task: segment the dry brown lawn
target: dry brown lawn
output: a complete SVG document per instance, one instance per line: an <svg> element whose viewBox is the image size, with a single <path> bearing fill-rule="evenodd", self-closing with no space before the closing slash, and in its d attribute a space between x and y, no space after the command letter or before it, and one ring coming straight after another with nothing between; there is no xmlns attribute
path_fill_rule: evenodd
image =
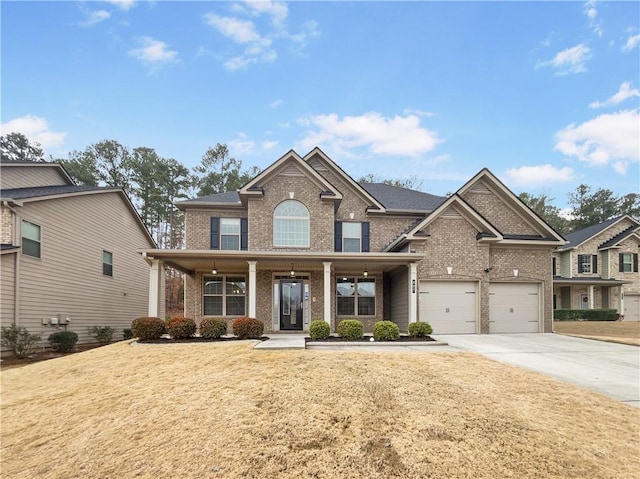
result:
<svg viewBox="0 0 640 479"><path fill-rule="evenodd" d="M637 478L640 467L640 409L542 376L469 353L336 351L255 351L250 342L167 345L133 345L123 342L61 358L2 371L1 465L3 478L363 478Z"/></svg>
<svg viewBox="0 0 640 479"><path fill-rule="evenodd" d="M556 333L564 334L592 339L596 339L640 346L640 322L610 321L556 321L554 324L554 329Z"/></svg>

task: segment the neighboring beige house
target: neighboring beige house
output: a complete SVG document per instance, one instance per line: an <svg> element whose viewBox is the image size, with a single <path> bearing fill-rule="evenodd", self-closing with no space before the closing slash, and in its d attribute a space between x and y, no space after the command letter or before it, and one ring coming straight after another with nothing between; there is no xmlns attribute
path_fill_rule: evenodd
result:
<svg viewBox="0 0 640 479"><path fill-rule="evenodd" d="M140 249L155 248L155 244L124 191L119 188L107 188L75 185L62 166L54 163L16 162L2 162L0 170L1 186L0 229L0 324L5 327L14 323L42 336L46 345L49 334L59 330L75 331L79 336L79 343L95 342L86 332L89 326L110 326L116 330L115 339L121 339L123 328L129 328L132 320L147 313L149 294L149 263L136 252Z"/></svg>
<svg viewBox="0 0 640 479"><path fill-rule="evenodd" d="M381 184L357 183L317 147L302 158L293 149L237 191L218 194L177 203L186 218L186 250L144 250L156 271L164 263L185 272L185 315L199 321L205 317L222 317L228 320L245 315L263 320L267 331L307 331L311 320L326 320L334 331L338 322L348 317L362 320L369 332L377 320L393 320L406 332L409 322L429 321L437 333L552 332L552 251L566 241L526 206L490 172L484 169L448 198ZM154 304L148 314L156 316L161 303Z"/></svg>
<svg viewBox="0 0 640 479"><path fill-rule="evenodd" d="M558 248L553 257L554 281L554 308L567 309L582 309L607 308L619 310L626 320L640 321L640 274L638 270L638 253L640 246L640 223L627 214L566 235L567 244Z"/></svg>

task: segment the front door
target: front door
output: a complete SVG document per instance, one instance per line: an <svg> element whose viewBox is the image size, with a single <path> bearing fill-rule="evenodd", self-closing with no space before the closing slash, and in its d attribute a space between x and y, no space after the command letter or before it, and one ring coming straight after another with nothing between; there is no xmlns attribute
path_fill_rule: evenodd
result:
<svg viewBox="0 0 640 479"><path fill-rule="evenodd" d="M303 280L280 280L280 330L303 330Z"/></svg>

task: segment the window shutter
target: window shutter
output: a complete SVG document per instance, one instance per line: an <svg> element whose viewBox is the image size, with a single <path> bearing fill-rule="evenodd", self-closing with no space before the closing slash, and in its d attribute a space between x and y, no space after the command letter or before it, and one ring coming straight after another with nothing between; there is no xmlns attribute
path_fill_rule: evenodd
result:
<svg viewBox="0 0 640 479"><path fill-rule="evenodd" d="M370 252L370 222L361 222L361 252Z"/></svg>
<svg viewBox="0 0 640 479"><path fill-rule="evenodd" d="M635 253L633 255L633 272L638 272L638 255L639 254Z"/></svg>
<svg viewBox="0 0 640 479"><path fill-rule="evenodd" d="M552 275L555 276L557 275L557 261L556 257L553 257L552 260Z"/></svg>
<svg viewBox="0 0 640 479"><path fill-rule="evenodd" d="M220 237L220 233L219 224L220 222L218 217L211 217L210 238L211 236L210 243L210 249L214 250L218 250L220 248L219 241Z"/></svg>
<svg viewBox="0 0 640 479"><path fill-rule="evenodd" d="M624 257L623 253L619 253L619 272L624 272L624 267L623 265Z"/></svg>
<svg viewBox="0 0 640 479"><path fill-rule="evenodd" d="M583 255L578 255L578 273L583 273L583 266L582 259Z"/></svg>
<svg viewBox="0 0 640 479"><path fill-rule="evenodd" d="M240 221L240 228L241 232L240 239L240 249L243 250L247 250L248 248L248 218L241 218Z"/></svg>
<svg viewBox="0 0 640 479"><path fill-rule="evenodd" d="M593 255L592 258L592 273L594 273L594 274L598 272L598 259L597 255Z"/></svg>
<svg viewBox="0 0 640 479"><path fill-rule="evenodd" d="M335 221L334 226L334 251L337 252L341 252L342 250L342 222L340 221Z"/></svg>

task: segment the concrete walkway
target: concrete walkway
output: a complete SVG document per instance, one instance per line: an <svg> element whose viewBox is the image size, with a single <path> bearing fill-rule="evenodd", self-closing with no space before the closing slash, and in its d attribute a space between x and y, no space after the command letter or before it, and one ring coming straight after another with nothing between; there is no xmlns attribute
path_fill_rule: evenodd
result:
<svg viewBox="0 0 640 479"><path fill-rule="evenodd" d="M265 341L262 341L254 346L254 349L274 350L299 349L305 349L305 340L306 334L294 333L290 334L268 334L269 339Z"/></svg>

